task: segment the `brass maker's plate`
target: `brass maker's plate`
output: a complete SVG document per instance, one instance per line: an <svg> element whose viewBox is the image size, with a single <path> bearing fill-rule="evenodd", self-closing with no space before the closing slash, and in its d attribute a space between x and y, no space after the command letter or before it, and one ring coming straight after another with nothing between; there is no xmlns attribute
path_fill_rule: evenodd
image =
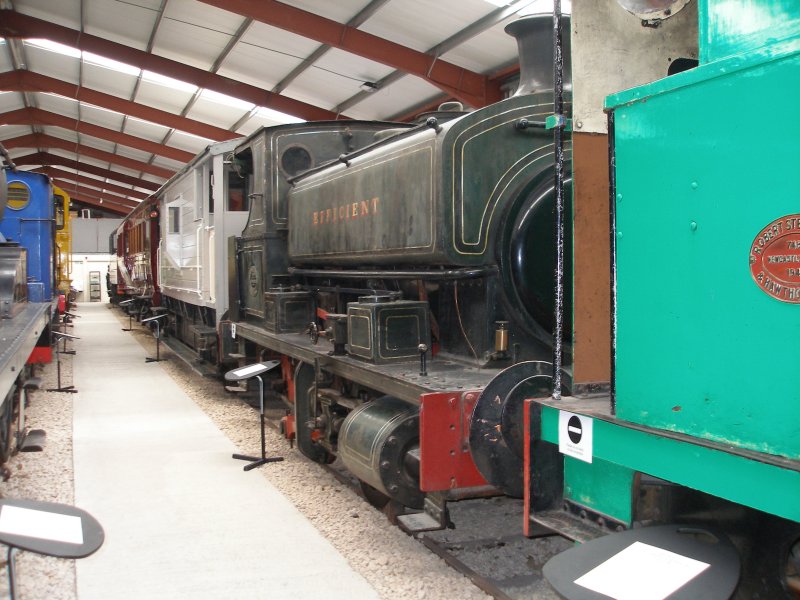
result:
<svg viewBox="0 0 800 600"><path fill-rule="evenodd" d="M751 245L750 256L750 270L754 281L763 292L780 301L790 303L800 303L800 214L791 214L775 220L760 231Z"/></svg>

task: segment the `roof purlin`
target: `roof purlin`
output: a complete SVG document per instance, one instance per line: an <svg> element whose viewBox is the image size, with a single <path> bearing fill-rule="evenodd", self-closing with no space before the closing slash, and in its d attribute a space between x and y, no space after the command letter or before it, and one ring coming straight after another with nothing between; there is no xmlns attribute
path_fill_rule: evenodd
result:
<svg viewBox="0 0 800 600"><path fill-rule="evenodd" d="M52 93L98 106L123 114L134 116L143 120L179 130L214 141L222 141L242 137L234 132L148 106L119 98L115 96L87 88L27 70L17 70L0 73L0 90L24 92L35 92Z"/></svg>
<svg viewBox="0 0 800 600"><path fill-rule="evenodd" d="M77 156L73 159L42 151L13 158L17 165L59 165L74 169L108 179L121 183L131 185L143 189L155 191L161 187L159 183L154 182L127 175L80 161Z"/></svg>
<svg viewBox="0 0 800 600"><path fill-rule="evenodd" d="M90 136L169 158L181 162L187 162L195 156L191 153L167 146L158 143L82 121L75 120L65 116L35 108L26 108L0 114L0 124L29 124L48 125L82 133Z"/></svg>

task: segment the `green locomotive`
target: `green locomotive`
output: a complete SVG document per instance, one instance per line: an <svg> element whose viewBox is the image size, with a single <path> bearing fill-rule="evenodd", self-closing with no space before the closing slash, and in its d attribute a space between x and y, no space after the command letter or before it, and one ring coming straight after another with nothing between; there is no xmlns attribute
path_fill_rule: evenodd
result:
<svg viewBox="0 0 800 600"><path fill-rule="evenodd" d="M638 18L647 26L631 34L640 37L656 26L668 31L672 16L697 29L699 66L606 97L611 154L611 384L609 393L531 400L527 406L528 531L540 523L587 545L571 554L572 574L564 561L552 563L551 580L567 598L619 597L601 586L584 588L581 570L607 565L615 537L600 537L614 531L628 541L641 540L656 531L645 526L680 524L682 531L712 530L719 547L730 544L736 551L727 572L715 563L690 583L725 590L701 596L677 591L668 598L720 597L736 588L735 598L798 598L800 583L800 395L791 381L800 359L800 208L800 117L796 101L800 77L800 5L790 0L701 0L684 8L685 2L620 0L636 17L613 7L632 23ZM578 38L591 30L592 14L576 8L573 18ZM663 9L654 20L644 14L646 4ZM632 69L647 60L629 53ZM612 3L600 2L595 8L600 13ZM607 36L604 41L609 47L621 41ZM576 76L576 113L581 81ZM576 374L582 357L576 352Z"/></svg>

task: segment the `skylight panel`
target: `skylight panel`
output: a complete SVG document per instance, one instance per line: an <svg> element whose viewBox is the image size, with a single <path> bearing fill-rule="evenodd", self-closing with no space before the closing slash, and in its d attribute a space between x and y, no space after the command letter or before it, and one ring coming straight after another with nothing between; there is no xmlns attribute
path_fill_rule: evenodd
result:
<svg viewBox="0 0 800 600"><path fill-rule="evenodd" d="M77 49L55 42L45 39L36 38L26 39L26 43L39 48L59 54L76 58L81 58L81 51Z"/></svg>
<svg viewBox="0 0 800 600"><path fill-rule="evenodd" d="M193 93L197 91L197 86L183 81L162 75L148 70L143 70L142 74L143 80L166 87L173 90Z"/></svg>
<svg viewBox="0 0 800 600"><path fill-rule="evenodd" d="M86 63L102 67L114 71L134 76L138 76L141 72L139 68L111 59L88 52L84 52L83 57Z"/></svg>
<svg viewBox="0 0 800 600"><path fill-rule="evenodd" d="M280 123L301 123L306 121L303 119L265 107L259 107L255 114L262 118Z"/></svg>
<svg viewBox="0 0 800 600"><path fill-rule="evenodd" d="M252 103L236 98L208 89L204 89L200 96L205 100L243 111L249 111L253 109L255 105Z"/></svg>

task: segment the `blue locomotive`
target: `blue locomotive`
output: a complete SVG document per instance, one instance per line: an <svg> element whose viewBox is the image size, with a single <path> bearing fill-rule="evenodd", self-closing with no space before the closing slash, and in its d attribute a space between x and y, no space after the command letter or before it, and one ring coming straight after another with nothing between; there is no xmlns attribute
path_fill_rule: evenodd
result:
<svg viewBox="0 0 800 600"><path fill-rule="evenodd" d="M17 422L21 392L31 374L30 362L50 362L50 328L52 316L57 310L53 302L55 221L52 187L48 177L43 175L7 168L2 170L0 201L0 337L3 341L0 345L0 463L5 462L22 438L24 431L18 431Z"/></svg>

